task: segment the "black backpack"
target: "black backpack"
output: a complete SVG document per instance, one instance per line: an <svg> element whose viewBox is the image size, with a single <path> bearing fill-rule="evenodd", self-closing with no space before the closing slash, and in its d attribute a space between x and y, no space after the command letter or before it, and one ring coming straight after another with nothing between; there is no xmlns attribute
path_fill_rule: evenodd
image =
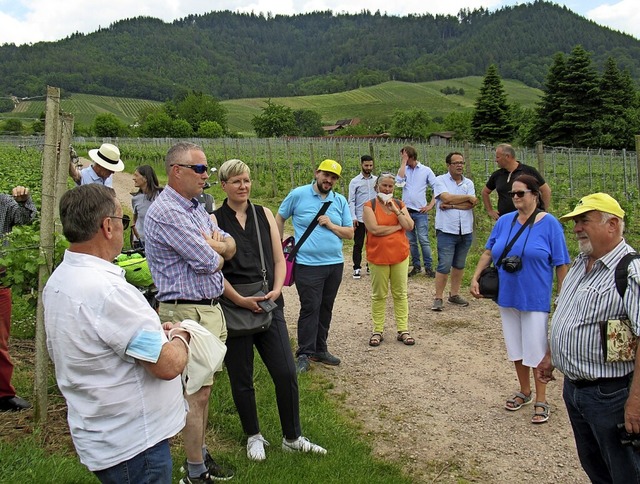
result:
<svg viewBox="0 0 640 484"><path fill-rule="evenodd" d="M615 283L617 291L621 298L624 298L628 283L628 267L633 259L640 258L640 254L636 252L632 252L627 254L620 260L615 269Z"/></svg>

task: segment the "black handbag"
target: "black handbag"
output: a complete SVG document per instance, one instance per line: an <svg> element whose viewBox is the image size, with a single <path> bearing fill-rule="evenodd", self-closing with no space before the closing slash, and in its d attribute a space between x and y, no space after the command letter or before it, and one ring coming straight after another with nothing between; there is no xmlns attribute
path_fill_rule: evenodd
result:
<svg viewBox="0 0 640 484"><path fill-rule="evenodd" d="M272 312L264 312L256 313L246 308L238 306L229 299L222 295L220 302L225 318L229 338L248 335L267 331L271 325L272 319ZM245 297L252 296L261 291L266 294L268 290L267 273L265 265L264 254L256 212L253 204L251 204L258 238L258 244L260 256L263 280L252 283L242 284L236 284L232 286L240 295Z"/></svg>
<svg viewBox="0 0 640 484"><path fill-rule="evenodd" d="M478 279L479 289L480 294L485 298L489 298L495 301L497 300L499 291L499 279L498 268L507 254L525 229L527 226L532 226L535 220L536 216L540 211L536 209L531 216L527 220L513 238L506 246L498 260L497 267L492 264L482 270ZM512 229L519 215L516 213L511 225Z"/></svg>

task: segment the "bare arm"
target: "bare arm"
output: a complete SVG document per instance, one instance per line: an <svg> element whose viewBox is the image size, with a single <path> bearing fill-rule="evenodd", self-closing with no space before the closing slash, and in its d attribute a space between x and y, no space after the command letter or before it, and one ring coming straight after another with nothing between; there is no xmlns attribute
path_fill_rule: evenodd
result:
<svg viewBox="0 0 640 484"><path fill-rule="evenodd" d="M279 230L276 220L270 210L265 207L265 213L269 222L269 226L272 243L272 248L274 264L274 280L273 289L267 295L269 299L274 300L280 296L286 275L286 265L282 248L280 243ZM264 250L268 250L266 246Z"/></svg>
<svg viewBox="0 0 640 484"><path fill-rule="evenodd" d="M323 215L318 218L318 224L332 231L336 235L342 239L353 239L354 235L354 230L352 225L347 227L341 226L333 223L327 215Z"/></svg>
<svg viewBox="0 0 640 484"><path fill-rule="evenodd" d="M160 379L167 380L171 380L180 375L181 375L188 361L188 352L187 345L179 338L176 335L182 336L188 344L190 340L190 336L188 332L183 330L174 331L171 341L163 345L158 360L154 363L140 360L136 360L151 374ZM166 323L162 326L166 329L180 327L171 323Z"/></svg>
<svg viewBox="0 0 640 484"><path fill-rule="evenodd" d="M546 182L544 185L540 186L540 195L541 199L544 204L545 210L549 211L551 202L551 190L548 184Z"/></svg>
<svg viewBox="0 0 640 484"><path fill-rule="evenodd" d="M556 267L557 290L557 294L560 294L562 285L565 277L566 276L568 272L569 266L568 264L564 264Z"/></svg>
<svg viewBox="0 0 640 484"><path fill-rule="evenodd" d="M478 202L477 198L473 195L457 195L451 194L447 192L443 192L438 195L438 197L443 204L461 204L465 202L471 202L475 206Z"/></svg>
<svg viewBox="0 0 640 484"><path fill-rule="evenodd" d="M393 226L381 225L378 224L374 213L371 207L365 205L363 213L363 217L365 225L367 231L376 236L384 236L389 235L403 229L402 226L398 224ZM408 218L413 222L409 216Z"/></svg>
<svg viewBox="0 0 640 484"><path fill-rule="evenodd" d="M215 230L210 236L203 234L209 246L222 256L223 260L229 260L236 254L236 243L232 236L224 236L217 230ZM217 220L212 213L210 217L213 223L217 226Z"/></svg>
<svg viewBox="0 0 640 484"><path fill-rule="evenodd" d="M278 231L280 240L284 239L284 230L285 220L280 214L276 214L276 219L275 217L276 224Z"/></svg>
<svg viewBox="0 0 640 484"><path fill-rule="evenodd" d="M483 204L488 214L492 219L497 220L500 215L498 211L494 210L491 201L490 194L493 192L485 186L482 190L481 197L482 195Z"/></svg>

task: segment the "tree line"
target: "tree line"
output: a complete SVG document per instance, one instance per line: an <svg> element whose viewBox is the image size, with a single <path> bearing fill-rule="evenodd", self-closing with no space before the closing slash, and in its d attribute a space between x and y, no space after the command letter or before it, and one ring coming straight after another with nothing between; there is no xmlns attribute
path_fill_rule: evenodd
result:
<svg viewBox="0 0 640 484"><path fill-rule="evenodd" d="M219 12L188 16L170 23L148 17L122 20L88 35L76 33L63 40L18 46L11 44L0 45L0 95L35 96L42 94L43 86L56 85L69 92L128 97L164 101L184 96L191 91L205 93L222 100L255 97L298 96L340 92L393 80L419 82L485 74L489 65L496 64L505 78L520 80L531 87L541 87L555 52L566 52L579 43L593 53L592 60L599 70L614 51L621 69L628 69L632 79L640 80L640 42L632 37L597 25L563 7L545 1L537 0L526 4L504 7L494 12L485 9L461 10L458 15L409 15L401 17L366 11L356 14L336 14L326 11L288 16L266 14Z"/></svg>

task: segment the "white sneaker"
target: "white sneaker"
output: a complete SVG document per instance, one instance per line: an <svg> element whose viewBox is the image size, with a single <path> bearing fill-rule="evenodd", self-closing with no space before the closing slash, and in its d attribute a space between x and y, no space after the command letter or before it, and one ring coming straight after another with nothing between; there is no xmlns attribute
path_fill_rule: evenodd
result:
<svg viewBox="0 0 640 484"><path fill-rule="evenodd" d="M266 459L266 455L264 447L270 445L268 441L267 442L261 434L258 434L248 437L247 444L247 456L250 460L257 461L263 461Z"/></svg>
<svg viewBox="0 0 640 484"><path fill-rule="evenodd" d="M288 442L285 437L283 438L282 445L282 450L290 452L298 452L323 454L323 455L327 453L326 449L323 448L318 445L313 443L309 441L306 437L301 436L292 442Z"/></svg>
<svg viewBox="0 0 640 484"><path fill-rule="evenodd" d="M353 279L360 279L361 277L361 269L354 269L353 274Z"/></svg>

